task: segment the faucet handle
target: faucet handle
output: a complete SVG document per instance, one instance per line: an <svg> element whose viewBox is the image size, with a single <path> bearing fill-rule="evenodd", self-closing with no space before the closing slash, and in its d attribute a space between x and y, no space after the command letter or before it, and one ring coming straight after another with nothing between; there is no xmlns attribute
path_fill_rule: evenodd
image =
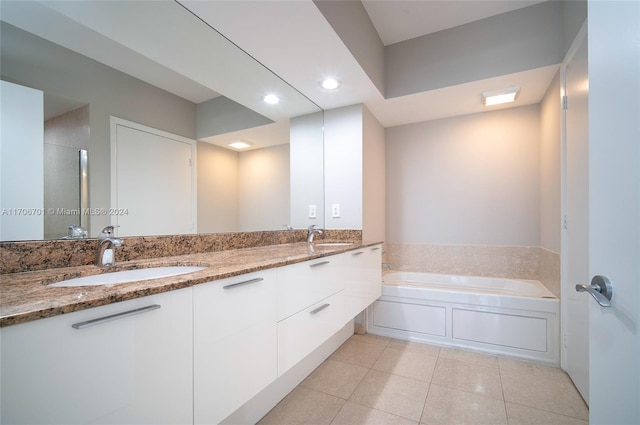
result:
<svg viewBox="0 0 640 425"><path fill-rule="evenodd" d="M312 225L308 226L308 230L309 232L313 231L316 227L316 224L310 224Z"/></svg>
<svg viewBox="0 0 640 425"><path fill-rule="evenodd" d="M109 225L104 228L101 231L98 237L102 239L110 238L114 237L114 229L121 226L117 225Z"/></svg>

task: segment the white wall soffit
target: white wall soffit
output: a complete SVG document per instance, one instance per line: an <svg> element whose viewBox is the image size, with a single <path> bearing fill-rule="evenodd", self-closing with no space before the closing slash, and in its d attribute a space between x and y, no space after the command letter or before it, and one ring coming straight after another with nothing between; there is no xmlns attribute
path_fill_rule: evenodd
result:
<svg viewBox="0 0 640 425"><path fill-rule="evenodd" d="M317 111L316 107L287 84L238 49L174 1L149 2L145 1L110 2L68 2L46 1L42 5L79 24L106 38L139 54L199 84L223 95L273 120ZM275 107L263 103L262 97L269 92L277 93L283 100ZM101 62L113 67L109 60L120 61L117 53L110 59L105 57ZM74 34L82 43L84 35ZM56 28L53 32L63 32L64 28ZM81 52L91 58L92 52ZM60 41L53 39L53 41L71 48Z"/></svg>
<svg viewBox="0 0 640 425"><path fill-rule="evenodd" d="M251 148L245 150L254 150L289 143L290 132L289 119L285 118L272 124L264 125L247 129L199 139L200 141L205 142L229 149L228 144L242 138L252 143Z"/></svg>
<svg viewBox="0 0 640 425"><path fill-rule="evenodd" d="M545 0L523 0L473 1L463 0L453 1L449 0L411 1L395 1L361 0L379 34L382 41L385 46L486 18L543 2Z"/></svg>
<svg viewBox="0 0 640 425"><path fill-rule="evenodd" d="M219 96L218 93L179 74L174 71L155 62L96 32L40 3L33 1L9 1L3 0L0 4L1 16L2 20L23 30L62 46L160 88L194 103L198 103Z"/></svg>
<svg viewBox="0 0 640 425"><path fill-rule="evenodd" d="M330 109L381 98L382 96L328 22L311 0L297 1L220 1L206 2L195 0L180 0L183 4L255 58L291 84L324 109ZM329 93L320 86L321 79L329 75L337 76L342 84L339 90Z"/></svg>
<svg viewBox="0 0 640 425"><path fill-rule="evenodd" d="M367 103L369 108L383 126L389 127L424 121L522 106L539 103L543 97L551 81L559 69L559 65L553 65L540 68L463 84L395 98ZM521 93L515 103L487 107L481 104L481 93L484 91L504 88L513 86L521 86Z"/></svg>

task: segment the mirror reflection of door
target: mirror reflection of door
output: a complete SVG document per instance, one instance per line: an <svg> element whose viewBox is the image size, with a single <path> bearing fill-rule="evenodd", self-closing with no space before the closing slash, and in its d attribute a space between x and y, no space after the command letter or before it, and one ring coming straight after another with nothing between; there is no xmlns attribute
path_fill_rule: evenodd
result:
<svg viewBox="0 0 640 425"><path fill-rule="evenodd" d="M195 158L196 141L116 118L111 118L112 157L111 172L111 206L106 213L111 216L111 223L120 226L117 234L141 236L196 233L196 162Z"/></svg>

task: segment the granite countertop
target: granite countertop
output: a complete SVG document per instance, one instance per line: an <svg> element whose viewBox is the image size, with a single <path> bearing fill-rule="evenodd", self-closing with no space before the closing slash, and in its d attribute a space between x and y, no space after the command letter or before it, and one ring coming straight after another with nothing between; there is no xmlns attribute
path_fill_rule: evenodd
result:
<svg viewBox="0 0 640 425"><path fill-rule="evenodd" d="M327 246L310 246L307 242L275 245L151 259L117 262L115 267L107 269L91 265L6 274L0 275L0 327L8 326L113 303L192 286L199 284L252 272L287 265L374 245L381 242L371 242L353 241L353 245ZM150 280L110 285L71 287L49 287L48 284L76 277L99 274L108 271L116 271L152 267L178 265L205 266L204 270L186 274Z"/></svg>

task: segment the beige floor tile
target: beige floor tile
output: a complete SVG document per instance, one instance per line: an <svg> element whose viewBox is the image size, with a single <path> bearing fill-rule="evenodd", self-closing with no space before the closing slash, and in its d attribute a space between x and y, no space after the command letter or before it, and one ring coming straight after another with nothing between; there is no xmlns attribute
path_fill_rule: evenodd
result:
<svg viewBox="0 0 640 425"><path fill-rule="evenodd" d="M301 384L302 386L338 397L348 399L367 373L368 369L358 366L328 359L306 378Z"/></svg>
<svg viewBox="0 0 640 425"><path fill-rule="evenodd" d="M440 351L440 356L452 359L460 360L484 366L493 367L498 367L498 357L496 356L470 351L452 348L447 348L443 347Z"/></svg>
<svg viewBox="0 0 640 425"><path fill-rule="evenodd" d="M425 381L430 383L438 357L428 354L422 353L415 351L408 351L387 347L375 363L372 368L376 370Z"/></svg>
<svg viewBox="0 0 640 425"><path fill-rule="evenodd" d="M337 349L330 358L334 360L340 361L364 367L369 368L373 365L385 348L383 345L371 344L349 339Z"/></svg>
<svg viewBox="0 0 640 425"><path fill-rule="evenodd" d="M418 421L413 421L405 418L357 404L351 402L347 402L340 411L334 420L330 425L418 425Z"/></svg>
<svg viewBox="0 0 640 425"><path fill-rule="evenodd" d="M440 347L432 345L417 342L394 339L391 339L388 345L388 347L399 349L406 351L418 352L432 355L437 356L440 351Z"/></svg>
<svg viewBox="0 0 640 425"><path fill-rule="evenodd" d="M507 419L504 402L500 400L483 396L468 392L448 388L431 384L421 419L421 424L432 425L507 425Z"/></svg>
<svg viewBox="0 0 640 425"><path fill-rule="evenodd" d="M553 379L565 382L571 379L561 368L548 366L540 364L504 357L499 357L498 360L499 366L501 371L518 373L531 374L549 379Z"/></svg>
<svg viewBox="0 0 640 425"><path fill-rule="evenodd" d="M350 401L389 413L407 418L415 421L419 421L427 394L429 386L429 383L374 370L370 370L351 396Z"/></svg>
<svg viewBox="0 0 640 425"><path fill-rule="evenodd" d="M439 356L431 382L435 384L464 391L471 392L490 397L502 400L503 396L499 370L498 368L484 366L455 359Z"/></svg>
<svg viewBox="0 0 640 425"><path fill-rule="evenodd" d="M588 425L588 421L561 415L533 408L510 403L506 402L506 407L509 425Z"/></svg>
<svg viewBox="0 0 640 425"><path fill-rule="evenodd" d="M298 386L290 393L273 409L257 423L261 425L275 425L330 424L346 401L336 397L306 388Z"/></svg>
<svg viewBox="0 0 640 425"><path fill-rule="evenodd" d="M355 334L349 339L357 341L385 346L387 346L391 340L391 338L372 334L367 333L363 335Z"/></svg>
<svg viewBox="0 0 640 425"><path fill-rule="evenodd" d="M505 401L552 412L567 416L588 420L588 410L586 405L570 380L562 381L555 379L549 379L531 374L517 373L507 370L501 370L501 376Z"/></svg>

